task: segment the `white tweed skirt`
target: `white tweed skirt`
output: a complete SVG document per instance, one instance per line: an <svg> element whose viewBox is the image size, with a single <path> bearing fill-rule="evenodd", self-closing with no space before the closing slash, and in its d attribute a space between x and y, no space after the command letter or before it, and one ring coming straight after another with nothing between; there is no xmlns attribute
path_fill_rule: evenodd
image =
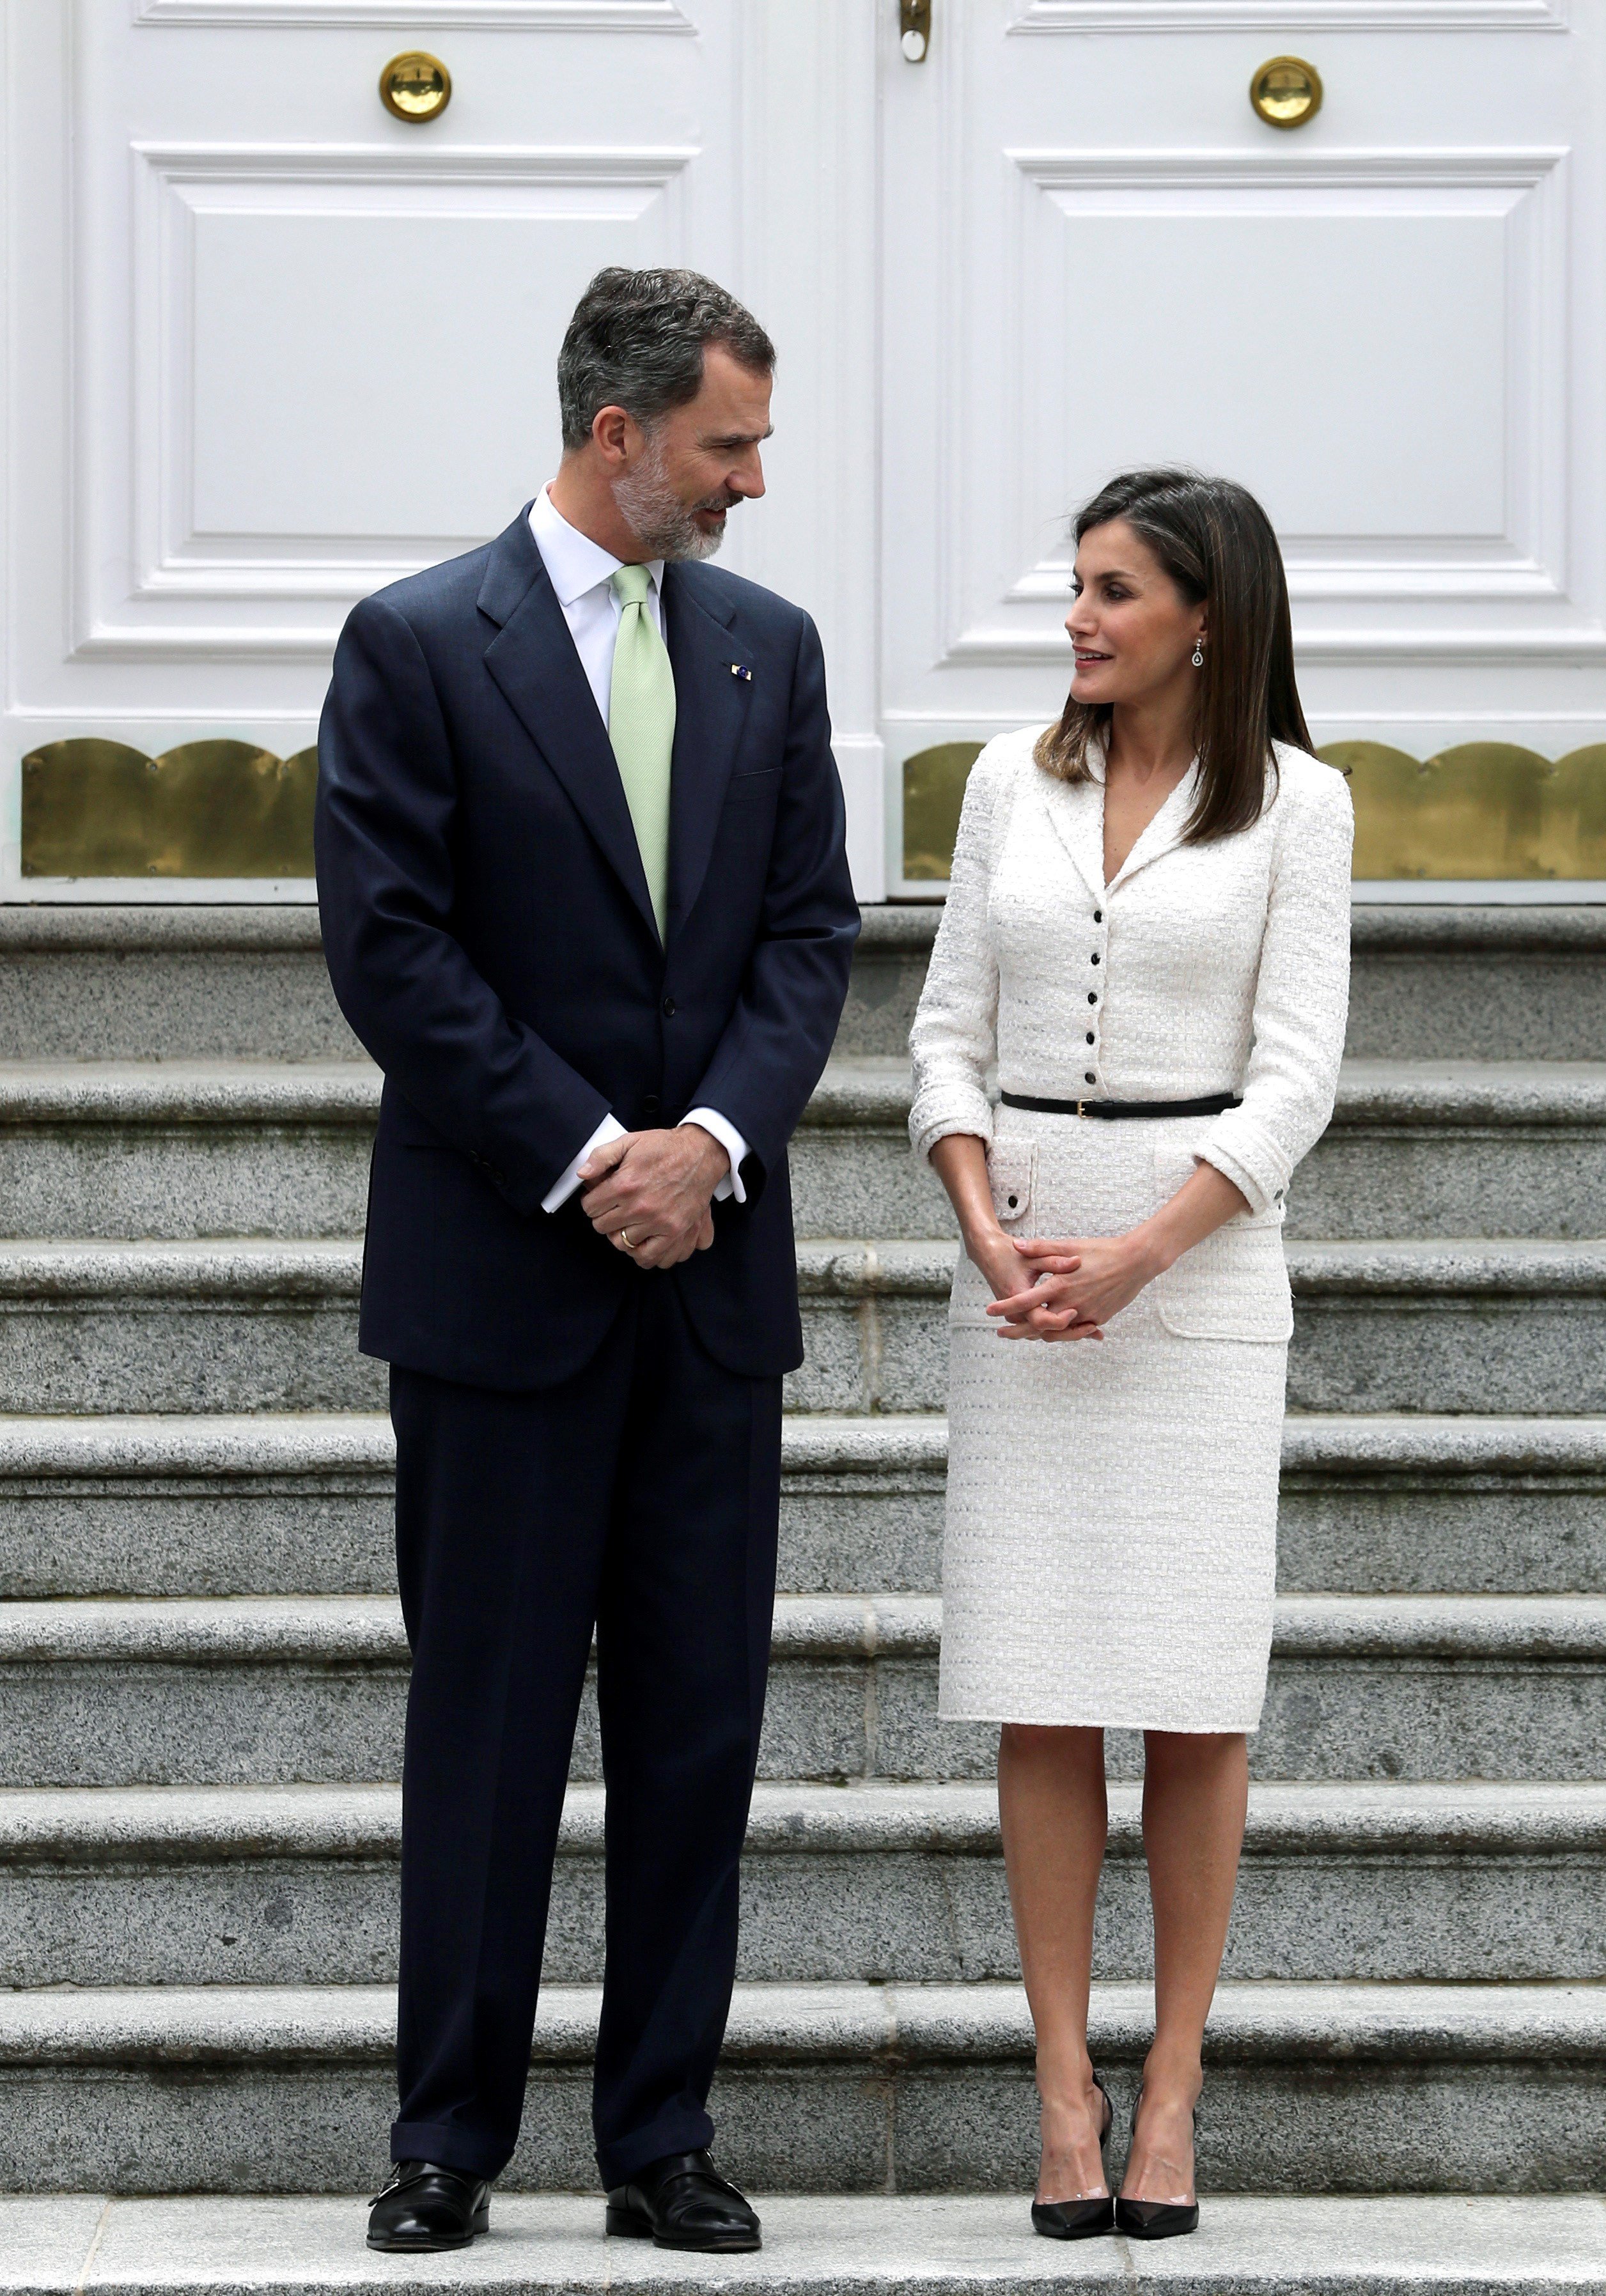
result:
<svg viewBox="0 0 1606 2296"><path fill-rule="evenodd" d="M961 1254L950 1302L950 1423L939 1714L948 1719L1202 1732L1254 1732L1263 1706L1272 1632L1280 1455L1291 1302L1278 1213L1240 1216L1178 1261L1108 1324L1105 1340L1049 1344L999 1339L984 1277ZM989 1163L995 1204L1009 1233L1055 1237L1120 1234L1157 1209L1189 1177L1208 1118L1107 1121L999 1108Z"/></svg>

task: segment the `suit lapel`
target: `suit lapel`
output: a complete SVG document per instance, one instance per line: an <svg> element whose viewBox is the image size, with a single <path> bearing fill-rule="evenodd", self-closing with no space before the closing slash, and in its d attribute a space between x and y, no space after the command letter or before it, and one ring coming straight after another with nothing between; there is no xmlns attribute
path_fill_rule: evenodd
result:
<svg viewBox="0 0 1606 2296"><path fill-rule="evenodd" d="M1098 907L1102 905L1106 891L1103 864L1103 785L1101 778L1071 784L1044 773L1039 776L1047 809L1055 831Z"/></svg>
<svg viewBox="0 0 1606 2296"><path fill-rule="evenodd" d="M750 682L732 674L733 653L726 609L696 595L696 578L672 563L665 569L663 590L664 619L676 691L676 727L672 755L670 845L670 932L684 929L696 902L705 875L729 781L746 722Z"/></svg>
<svg viewBox="0 0 1606 2296"><path fill-rule="evenodd" d="M524 513L495 542L478 601L481 610L501 626L484 652L485 666L630 894L656 941L657 931L636 836L611 743Z"/></svg>
<svg viewBox="0 0 1606 2296"><path fill-rule="evenodd" d="M1143 829L1108 889L1112 894L1142 869L1175 849L1182 841L1182 833L1194 803L1198 784L1198 766L1193 765Z"/></svg>

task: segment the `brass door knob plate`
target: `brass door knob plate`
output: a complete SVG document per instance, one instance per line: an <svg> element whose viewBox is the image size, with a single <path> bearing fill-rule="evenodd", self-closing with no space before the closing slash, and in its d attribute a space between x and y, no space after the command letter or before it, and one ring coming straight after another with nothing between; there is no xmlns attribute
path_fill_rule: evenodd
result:
<svg viewBox="0 0 1606 2296"><path fill-rule="evenodd" d="M424 52L408 52L393 57L382 70L378 89L384 107L397 118L410 123L422 123L440 116L450 100L452 86L449 72L440 60Z"/></svg>
<svg viewBox="0 0 1606 2296"><path fill-rule="evenodd" d="M1321 110L1323 95L1322 80L1314 66L1301 58L1285 55L1273 58L1256 70L1249 91L1251 105L1259 118L1275 129L1289 130L1305 125Z"/></svg>

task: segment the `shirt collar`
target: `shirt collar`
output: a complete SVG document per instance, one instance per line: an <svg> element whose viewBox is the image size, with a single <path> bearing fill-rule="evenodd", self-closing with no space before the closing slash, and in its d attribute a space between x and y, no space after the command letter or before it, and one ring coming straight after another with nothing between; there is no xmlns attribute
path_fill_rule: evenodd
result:
<svg viewBox="0 0 1606 2296"><path fill-rule="evenodd" d="M548 486L541 487L531 506L529 518L532 534L561 606L567 609L585 594L608 582L622 562L565 520L552 504ZM660 559L646 562L654 590L661 593L664 561Z"/></svg>

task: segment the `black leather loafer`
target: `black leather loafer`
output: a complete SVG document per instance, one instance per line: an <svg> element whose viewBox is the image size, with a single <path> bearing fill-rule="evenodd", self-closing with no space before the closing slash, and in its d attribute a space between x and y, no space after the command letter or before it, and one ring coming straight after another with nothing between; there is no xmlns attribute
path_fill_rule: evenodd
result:
<svg viewBox="0 0 1606 2296"><path fill-rule="evenodd" d="M366 2243L372 2249L388 2251L422 2251L459 2249L469 2246L477 2234L489 2230L490 2183L449 2169L422 2161L397 2162L388 2183L372 2202Z"/></svg>
<svg viewBox="0 0 1606 2296"><path fill-rule="evenodd" d="M762 2247L760 2220L739 2191L715 2170L706 2150L666 2157L648 2165L630 2182L608 2191L605 2227L610 2235L653 2240L659 2248L713 2252L754 2251Z"/></svg>

